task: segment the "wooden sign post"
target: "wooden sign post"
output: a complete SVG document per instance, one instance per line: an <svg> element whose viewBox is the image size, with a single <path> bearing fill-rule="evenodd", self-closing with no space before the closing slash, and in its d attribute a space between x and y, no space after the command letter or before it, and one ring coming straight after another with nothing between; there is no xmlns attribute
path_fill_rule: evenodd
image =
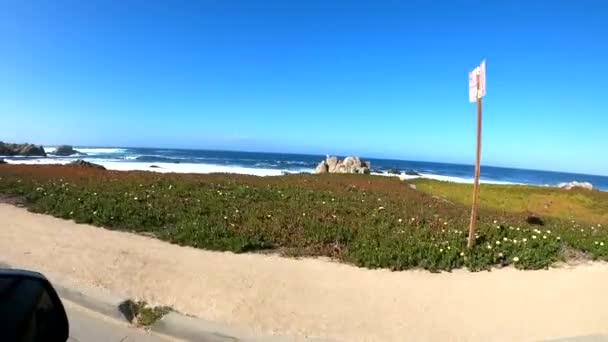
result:
<svg viewBox="0 0 608 342"><path fill-rule="evenodd" d="M482 119L482 97L486 95L485 78L485 59L479 67L475 68L469 75L469 101L477 103L477 139L476 160L474 177L473 196L473 200L471 212L467 247L471 248L475 245L476 237L476 231L477 213L479 197L479 183L480 171Z"/></svg>

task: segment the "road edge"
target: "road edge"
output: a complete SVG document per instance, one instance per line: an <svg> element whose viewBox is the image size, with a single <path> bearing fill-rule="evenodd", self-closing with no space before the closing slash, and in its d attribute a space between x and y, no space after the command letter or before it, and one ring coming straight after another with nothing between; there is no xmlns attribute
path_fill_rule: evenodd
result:
<svg viewBox="0 0 608 342"><path fill-rule="evenodd" d="M220 342L255 342L268 341L272 342L293 341L322 342L330 340L307 337L285 336L281 335L259 336L221 324L186 315L175 311L171 311L160 319L149 326L142 327L155 333L182 340L191 341ZM130 321L120 309L121 305L130 298L122 298L99 292L94 294L67 286L60 281L53 279L52 285L62 299L97 313L132 325ZM0 268L16 268L4 262L0 261Z"/></svg>

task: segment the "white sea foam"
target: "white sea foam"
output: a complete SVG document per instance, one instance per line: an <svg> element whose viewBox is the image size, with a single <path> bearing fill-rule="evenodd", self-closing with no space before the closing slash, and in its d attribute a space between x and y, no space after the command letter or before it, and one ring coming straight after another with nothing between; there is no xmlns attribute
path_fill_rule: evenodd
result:
<svg viewBox="0 0 608 342"><path fill-rule="evenodd" d="M402 180L407 180L411 179L424 178L436 180L456 183L469 184L473 184L474 180L473 178L466 178L451 176L440 175L425 173L421 173L418 175L406 175L404 172L398 175L386 173L373 173L374 175L391 176L398 177ZM488 180L480 179L480 183L489 184L512 185L523 184L519 183L504 181Z"/></svg>
<svg viewBox="0 0 608 342"><path fill-rule="evenodd" d="M180 164L170 163L150 163L128 162L104 161L97 163L111 170L128 171L132 170L149 171L165 173L173 172L178 173L224 173L247 174L261 176L273 176L280 175L284 172L282 170L270 169L250 168L233 166L229 166L205 164L181 163ZM158 166L158 168L151 168L152 165Z"/></svg>
<svg viewBox="0 0 608 342"><path fill-rule="evenodd" d="M52 158L48 158L26 159L20 158L18 159L5 159L5 162L12 164L36 165L61 164L66 164L73 161L74 160L62 159ZM13 158L15 157L10 157Z"/></svg>
<svg viewBox="0 0 608 342"><path fill-rule="evenodd" d="M75 147L74 149L77 151L88 154L100 154L119 153L123 153L127 150L119 148L83 148Z"/></svg>

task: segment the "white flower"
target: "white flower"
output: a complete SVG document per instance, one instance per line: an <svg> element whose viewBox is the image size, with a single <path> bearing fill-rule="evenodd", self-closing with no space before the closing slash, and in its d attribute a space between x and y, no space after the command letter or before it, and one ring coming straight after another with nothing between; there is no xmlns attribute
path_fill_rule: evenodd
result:
<svg viewBox="0 0 608 342"><path fill-rule="evenodd" d="M516 230L519 231L520 231L520 227L517 227Z"/></svg>
<svg viewBox="0 0 608 342"><path fill-rule="evenodd" d="M400 219L399 217L398 222L401 223L402 221L401 217Z"/></svg>
<svg viewBox="0 0 608 342"><path fill-rule="evenodd" d="M306 216L306 213L303 213L302 216Z"/></svg>
<svg viewBox="0 0 608 342"><path fill-rule="evenodd" d="M378 207L378 210L384 210L386 209L382 206Z"/></svg>
<svg viewBox="0 0 608 342"><path fill-rule="evenodd" d="M93 215L96 215L97 213L97 211L93 211Z"/></svg>
<svg viewBox="0 0 608 342"><path fill-rule="evenodd" d="M449 223L446 221L445 220L444 225L447 225Z"/></svg>
<svg viewBox="0 0 608 342"><path fill-rule="evenodd" d="M595 241L594 244L597 245L600 243L597 241Z"/></svg>
<svg viewBox="0 0 608 342"><path fill-rule="evenodd" d="M415 218L413 217L412 216L411 221L415 221Z"/></svg>
<svg viewBox="0 0 608 342"><path fill-rule="evenodd" d="M229 218L226 216L223 217L225 221L226 220Z"/></svg>
<svg viewBox="0 0 608 342"><path fill-rule="evenodd" d="M517 257L513 257L512 261L513 259L513 262L518 262L519 260L519 258Z"/></svg>
<svg viewBox="0 0 608 342"><path fill-rule="evenodd" d="M493 223L496 224L497 224L497 220L494 220Z"/></svg>
<svg viewBox="0 0 608 342"><path fill-rule="evenodd" d="M333 198L331 198L332 203L334 201L336 200Z"/></svg>
<svg viewBox="0 0 608 342"><path fill-rule="evenodd" d="M532 235L532 239L536 239L536 235Z"/></svg>
<svg viewBox="0 0 608 342"><path fill-rule="evenodd" d="M273 216L271 214L267 214L267 217L270 218Z"/></svg>
<svg viewBox="0 0 608 342"><path fill-rule="evenodd" d="M449 246L447 246L447 249L450 250L452 248Z"/></svg>
<svg viewBox="0 0 608 342"><path fill-rule="evenodd" d="M235 209L235 213L239 213L239 210L237 209Z"/></svg>
<svg viewBox="0 0 608 342"><path fill-rule="evenodd" d="M508 238L507 237L503 237L503 241L506 241L504 242L508 241Z"/></svg>
<svg viewBox="0 0 608 342"><path fill-rule="evenodd" d="M466 253L462 252L461 251L460 256L464 256L465 254Z"/></svg>
<svg viewBox="0 0 608 342"><path fill-rule="evenodd" d="M600 242L600 246L604 246L604 242Z"/></svg>
<svg viewBox="0 0 608 342"><path fill-rule="evenodd" d="M439 252L443 252L443 249L440 249Z"/></svg>
<svg viewBox="0 0 608 342"><path fill-rule="evenodd" d="M517 239L513 239L513 243L516 244L518 243L518 240Z"/></svg>
<svg viewBox="0 0 608 342"><path fill-rule="evenodd" d="M168 189L171 190L172 189L172 185L169 185ZM220 194L221 196L221 192L219 192Z"/></svg>
<svg viewBox="0 0 608 342"><path fill-rule="evenodd" d="M548 237L545 235L543 235L543 239L546 239Z"/></svg>
<svg viewBox="0 0 608 342"><path fill-rule="evenodd" d="M324 201L321 203L324 205L327 203Z"/></svg>
<svg viewBox="0 0 608 342"><path fill-rule="evenodd" d="M501 242L497 240L495 243L497 244L495 245L500 245Z"/></svg>
<svg viewBox="0 0 608 342"><path fill-rule="evenodd" d="M583 232L584 232L584 229L581 228L580 231Z"/></svg>
<svg viewBox="0 0 608 342"><path fill-rule="evenodd" d="M547 235L548 234L551 234L551 231L550 230L546 230Z"/></svg>
<svg viewBox="0 0 608 342"><path fill-rule="evenodd" d="M332 217L335 219L337 216L334 214L332 214Z"/></svg>
<svg viewBox="0 0 608 342"><path fill-rule="evenodd" d="M556 240L561 240L561 238L562 237L558 236L557 235Z"/></svg>
<svg viewBox="0 0 608 342"><path fill-rule="evenodd" d="M138 198L139 197L134 197L134 201L135 199L137 202Z"/></svg>
<svg viewBox="0 0 608 342"><path fill-rule="evenodd" d="M501 251L498 255L499 257L503 257L503 253Z"/></svg>
<svg viewBox="0 0 608 342"><path fill-rule="evenodd" d="M499 225L497 225L496 228L499 229L502 227Z"/></svg>
<svg viewBox="0 0 608 342"><path fill-rule="evenodd" d="M527 238L523 238L522 240L524 243L527 242Z"/></svg>
<svg viewBox="0 0 608 342"><path fill-rule="evenodd" d="M489 243L487 246L487 249L492 249L492 247Z"/></svg>

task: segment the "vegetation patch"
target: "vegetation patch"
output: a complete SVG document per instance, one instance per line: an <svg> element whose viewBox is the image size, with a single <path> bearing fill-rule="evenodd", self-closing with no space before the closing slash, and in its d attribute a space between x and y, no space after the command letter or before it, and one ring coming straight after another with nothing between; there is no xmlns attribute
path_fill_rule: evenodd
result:
<svg viewBox="0 0 608 342"><path fill-rule="evenodd" d="M146 301L139 301L127 300L119 305L119 309L128 321L134 325L147 327L150 326L162 318L162 317L173 310L169 307L165 306L150 306Z"/></svg>
<svg viewBox="0 0 608 342"><path fill-rule="evenodd" d="M30 210L107 228L144 234L177 244L212 250L240 252L259 251L278 251L289 256L325 256L364 267L398 269L422 268L435 271L466 267L474 271L510 265L523 269L539 269L574 256L597 260L608 260L608 213L608 194L596 191L563 190L539 187L482 185L476 247L469 250L466 245L470 209L468 199L472 190L468 185L422 180L415 180L416 190L394 177L332 174L322 175L288 175L277 177L262 177L226 174L195 175L191 174L162 174L150 172L124 172L59 166L0 165L0 195L24 198Z"/></svg>

